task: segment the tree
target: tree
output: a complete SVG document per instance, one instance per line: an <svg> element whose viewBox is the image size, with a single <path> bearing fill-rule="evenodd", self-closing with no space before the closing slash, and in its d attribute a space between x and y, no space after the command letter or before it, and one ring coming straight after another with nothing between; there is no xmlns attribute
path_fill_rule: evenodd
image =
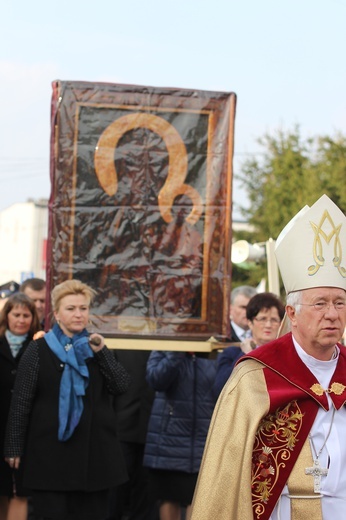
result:
<svg viewBox="0 0 346 520"><path fill-rule="evenodd" d="M277 131L273 136L266 134L257 142L266 149L261 158L249 159L244 162L237 177L245 189L250 203L247 209L243 208L242 213L255 228L258 240L266 240L270 237L276 238L283 227L304 205L311 205L325 192L344 212L346 208L345 176L346 172L346 137L338 133L335 139L326 136L303 139L300 134L299 126L292 131L286 132L282 130Z"/></svg>
<svg viewBox="0 0 346 520"><path fill-rule="evenodd" d="M346 136L344 136L340 133L337 133L335 140L327 136L318 138L317 159L315 162L315 167L318 173L318 175L323 181L326 188L326 192L335 203L346 213L346 195L345 184L346 162Z"/></svg>
<svg viewBox="0 0 346 520"><path fill-rule="evenodd" d="M256 230L252 237L252 242L262 242L271 238L275 239L286 224L304 205L312 205L324 192L345 212L346 206L345 176L346 172L346 137L338 133L334 138L327 136L318 136L307 138L302 137L298 125L292 131L277 130L273 135L267 134L257 140L264 149L264 153L256 158L247 159L241 166L240 172L236 177L246 191L249 203L248 208L241 208L242 214L246 219ZM251 280L255 273L251 272Z"/></svg>

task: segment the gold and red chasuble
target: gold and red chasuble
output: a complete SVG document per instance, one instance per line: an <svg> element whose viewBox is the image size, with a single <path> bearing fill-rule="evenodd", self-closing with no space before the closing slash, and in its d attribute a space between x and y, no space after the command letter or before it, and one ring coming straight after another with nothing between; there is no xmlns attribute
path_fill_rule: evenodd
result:
<svg viewBox="0 0 346 520"><path fill-rule="evenodd" d="M314 376L299 357L294 347L291 332L273 343L269 343L238 360L242 362L249 358L254 358L264 365L264 375L270 400L270 407L269 412L260 422L255 439L252 458L252 501L254 518L264 520L269 518L293 468L315 419L319 405L327 411L329 408L326 393ZM346 355L343 348L340 344L341 349L337 366L329 385L328 392L337 410L346 402Z"/></svg>

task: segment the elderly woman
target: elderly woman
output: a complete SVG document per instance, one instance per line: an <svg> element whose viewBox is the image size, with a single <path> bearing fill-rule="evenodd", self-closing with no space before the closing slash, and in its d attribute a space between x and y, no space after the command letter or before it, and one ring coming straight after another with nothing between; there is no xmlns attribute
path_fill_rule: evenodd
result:
<svg viewBox="0 0 346 520"><path fill-rule="evenodd" d="M23 294L17 293L8 298L0 314L0 442L3 449L4 444L5 432L12 394L19 362L35 332L39 330L40 326L34 302ZM12 468L0 456L0 519L14 518L18 520L26 520L27 514L27 494L22 485L22 472Z"/></svg>
<svg viewBox="0 0 346 520"><path fill-rule="evenodd" d="M285 313L285 307L278 297L272 293L266 292L256 294L250 299L246 308L246 316L251 333L251 337L247 338L238 345L225 348L218 361L218 367L214 385L214 393L218 395L231 374L236 363L241 357L257 347L276 339L282 321Z"/></svg>
<svg viewBox="0 0 346 520"><path fill-rule="evenodd" d="M31 343L22 359L19 369L12 402L5 446L5 454L11 466L17 468L24 454L24 482L30 490L35 515L45 519L70 520L101 520L107 516L109 490L126 480L127 476L119 443L117 437L112 397L126 391L129 385L129 375L107 348L101 335L88 333L89 309L94 292L88 285L76 280L68 280L56 286L52 292L52 306L56 323L51 330L41 338Z"/></svg>

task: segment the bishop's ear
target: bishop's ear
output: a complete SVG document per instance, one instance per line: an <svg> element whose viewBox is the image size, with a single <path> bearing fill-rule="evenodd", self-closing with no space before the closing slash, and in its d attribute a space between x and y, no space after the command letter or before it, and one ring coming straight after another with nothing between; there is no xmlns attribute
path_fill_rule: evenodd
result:
<svg viewBox="0 0 346 520"><path fill-rule="evenodd" d="M293 306L289 305L287 305L286 308L286 313L287 315L293 326L296 320L296 317L297 311Z"/></svg>

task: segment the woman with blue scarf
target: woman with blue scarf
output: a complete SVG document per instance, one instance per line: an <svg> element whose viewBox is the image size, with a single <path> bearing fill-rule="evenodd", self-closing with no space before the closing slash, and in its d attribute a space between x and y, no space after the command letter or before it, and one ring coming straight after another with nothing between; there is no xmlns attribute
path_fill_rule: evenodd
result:
<svg viewBox="0 0 346 520"><path fill-rule="evenodd" d="M16 293L8 298L0 314L0 437L1 451L3 451L5 432L12 394L19 362L34 334L40 329L40 325L34 302L22 293ZM12 467L0 456L0 519L16 518L16 520L27 520L27 493L22 484L22 467L19 471Z"/></svg>
<svg viewBox="0 0 346 520"><path fill-rule="evenodd" d="M89 321L89 311L94 292L88 285L76 280L68 280L55 287L52 292L52 306L56 323L48 333L30 344L20 364L12 402L5 446L5 455L11 466L17 468L24 456L24 484L30 489L35 517L46 520L103 520L107 515L109 490L128 479L117 435L113 405L113 397L126 391L130 382L130 377L111 351L105 346L103 337L98 334L89 334L86 328Z"/></svg>

